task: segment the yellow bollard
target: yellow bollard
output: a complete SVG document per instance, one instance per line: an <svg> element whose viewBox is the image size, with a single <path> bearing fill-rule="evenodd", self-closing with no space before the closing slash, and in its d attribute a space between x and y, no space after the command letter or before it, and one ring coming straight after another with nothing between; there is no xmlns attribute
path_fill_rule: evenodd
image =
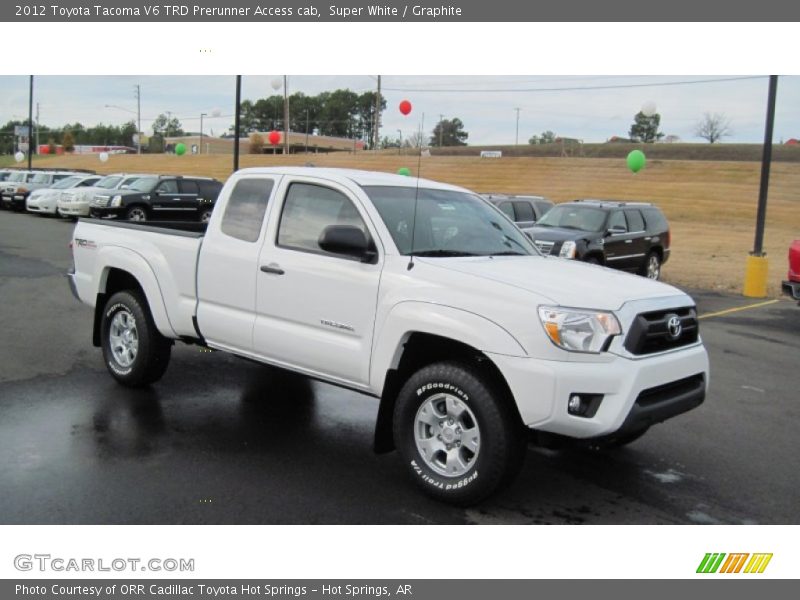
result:
<svg viewBox="0 0 800 600"><path fill-rule="evenodd" d="M768 260L766 256L757 256L751 255L747 257L746 268L743 291L744 297L763 298L767 296L768 268Z"/></svg>

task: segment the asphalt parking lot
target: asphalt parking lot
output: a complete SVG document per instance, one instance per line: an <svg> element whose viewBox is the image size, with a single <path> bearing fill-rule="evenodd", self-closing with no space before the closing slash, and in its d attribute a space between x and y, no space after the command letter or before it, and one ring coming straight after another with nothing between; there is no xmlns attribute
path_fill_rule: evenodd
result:
<svg viewBox="0 0 800 600"><path fill-rule="evenodd" d="M99 350L91 345L91 309L74 301L62 276L71 262L68 247L73 224L62 220L0 211L0 524L117 523L156 524L205 523L411 523L701 524L800 523L797 392L800 357L800 307L788 300L765 303L733 296L690 289L703 316L701 331L712 360L711 389L703 407L656 427L629 448L611 452L529 450L523 471L513 486L480 506L465 510L440 504L418 493L395 454L375 456L371 448L377 403L374 399L195 347L176 345L167 375L151 389L134 391L120 387L107 375Z"/></svg>

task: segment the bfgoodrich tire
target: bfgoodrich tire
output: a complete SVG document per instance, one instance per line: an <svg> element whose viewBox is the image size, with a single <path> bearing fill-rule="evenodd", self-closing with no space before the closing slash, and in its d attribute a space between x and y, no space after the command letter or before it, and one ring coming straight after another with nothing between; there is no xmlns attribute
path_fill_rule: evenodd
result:
<svg viewBox="0 0 800 600"><path fill-rule="evenodd" d="M404 385L396 400L393 419L393 429L395 444L412 477L423 490L437 499L460 505L477 503L513 480L522 464L525 450L525 436L519 419L506 404L506 400L491 380L473 367L457 362L440 362L421 368Z"/></svg>
<svg viewBox="0 0 800 600"><path fill-rule="evenodd" d="M146 302L136 292L122 291L111 296L104 308L101 325L102 350L106 365L111 375L120 383L128 387L142 387L159 380L163 375L169 363L172 342L159 333L154 323Z"/></svg>

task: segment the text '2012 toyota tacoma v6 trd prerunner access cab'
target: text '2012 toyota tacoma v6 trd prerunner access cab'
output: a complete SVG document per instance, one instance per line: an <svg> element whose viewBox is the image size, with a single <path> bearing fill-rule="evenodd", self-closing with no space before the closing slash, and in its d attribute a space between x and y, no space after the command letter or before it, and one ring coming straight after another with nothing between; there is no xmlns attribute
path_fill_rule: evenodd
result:
<svg viewBox="0 0 800 600"><path fill-rule="evenodd" d="M649 426L696 407L703 401L708 383L708 357L699 337L694 301L669 285L603 268L542 255L503 213L468 190L436 182L380 173L317 168L262 168L237 171L226 181L208 226L186 223L182 229L130 223L81 220L74 230L71 286L78 299L95 307L94 344L101 347L110 374L125 386L142 386L158 380L166 370L174 340L200 344L294 371L380 398L375 443L378 452L397 448L415 481L435 497L459 504L477 502L514 478L521 464L530 433L551 439L581 439L591 443L624 444L640 436Z"/></svg>

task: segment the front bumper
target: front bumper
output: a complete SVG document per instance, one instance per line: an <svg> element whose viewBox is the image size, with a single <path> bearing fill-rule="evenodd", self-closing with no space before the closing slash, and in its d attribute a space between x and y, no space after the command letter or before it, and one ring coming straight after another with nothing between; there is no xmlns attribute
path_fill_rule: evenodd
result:
<svg viewBox="0 0 800 600"><path fill-rule="evenodd" d="M672 351L636 359L627 358L609 353L603 356L603 362L570 361L564 362L494 355L489 355L504 375L514 397L524 424L529 428L580 439L599 437L626 430L632 430L661 421L696 407L703 402L708 385L709 365L706 350L700 343ZM568 413L568 400L574 394L602 394L602 400L593 417L576 416Z"/></svg>
<svg viewBox="0 0 800 600"><path fill-rule="evenodd" d="M19 194L3 194L1 198L2 203L4 208L16 210L24 210L26 202L27 195Z"/></svg>
<svg viewBox="0 0 800 600"><path fill-rule="evenodd" d="M89 206L89 216L93 218L119 218L124 217L127 209L124 207L103 207Z"/></svg>
<svg viewBox="0 0 800 600"><path fill-rule="evenodd" d="M57 206L59 214L66 216L83 217L89 216L89 203L63 203L59 202Z"/></svg>
<svg viewBox="0 0 800 600"><path fill-rule="evenodd" d="M787 295L800 302L800 282L794 281L782 281L782 289L783 293Z"/></svg>

